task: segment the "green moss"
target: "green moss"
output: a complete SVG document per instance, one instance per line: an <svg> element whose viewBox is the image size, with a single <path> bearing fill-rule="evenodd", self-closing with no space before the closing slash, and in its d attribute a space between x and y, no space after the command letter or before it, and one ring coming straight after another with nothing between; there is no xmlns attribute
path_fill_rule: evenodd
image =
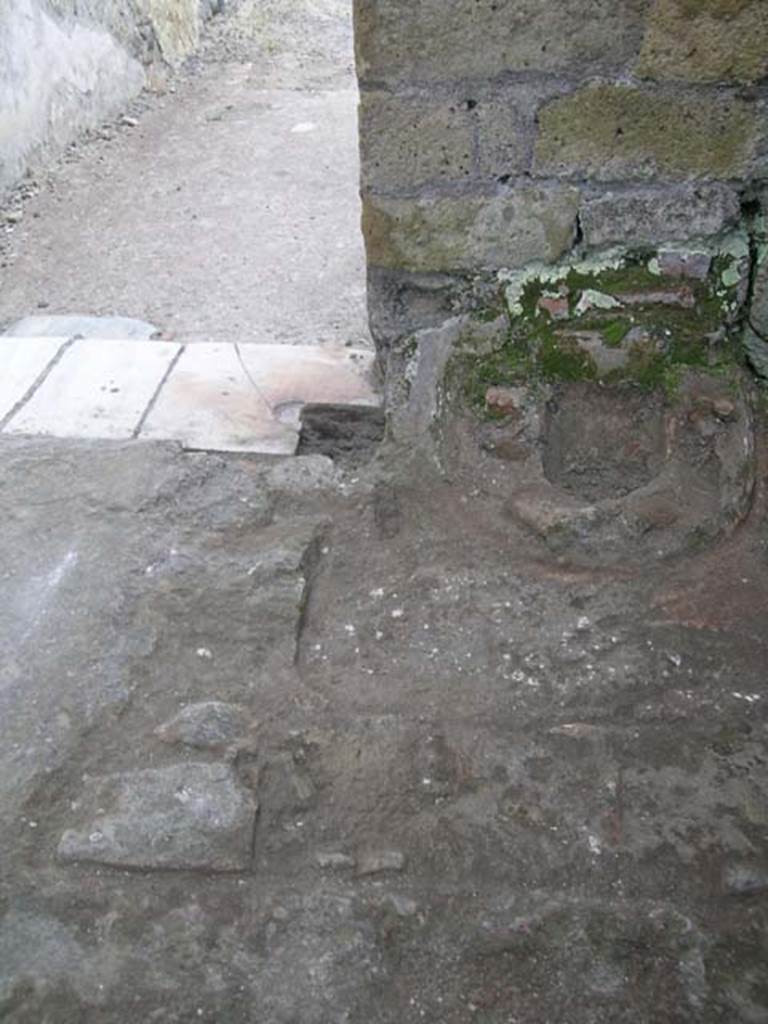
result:
<svg viewBox="0 0 768 1024"><path fill-rule="evenodd" d="M508 317L508 311L501 297L498 302L473 309L470 314L472 319L481 324L487 324L492 323L501 318Z"/></svg>
<svg viewBox="0 0 768 1024"><path fill-rule="evenodd" d="M533 378L535 369L534 362L526 348L509 340L500 350L482 358L475 358L470 355L459 356L454 362L449 376L457 384L468 405L480 412L492 416L487 409L485 397L489 386L511 386L529 381Z"/></svg>
<svg viewBox="0 0 768 1024"><path fill-rule="evenodd" d="M633 325L625 319L613 319L599 325L599 329L608 347L618 348L631 329Z"/></svg>
<svg viewBox="0 0 768 1024"><path fill-rule="evenodd" d="M568 381L593 380L597 378L597 369L592 358L575 343L565 339L545 338L537 351L537 364L542 378L547 381Z"/></svg>
<svg viewBox="0 0 768 1024"><path fill-rule="evenodd" d="M605 258L559 266L533 265L508 281L510 328L508 335L491 354L464 351L457 372L470 405L485 412L485 393L493 385L603 379L607 385L629 385L649 390L661 389L672 398L679 389L681 378L687 368L705 369L713 373L728 374L744 362L735 331L738 308L737 286L724 286L723 277L739 259L738 238L730 245L725 243L706 281L661 278L655 251L641 251L605 254ZM625 305L621 310L592 308L577 316L576 309L584 292L591 291L615 297L632 293L655 293L684 288L693 298L693 305L659 301ZM598 334L607 348L627 350L627 364L601 376L593 356L578 343L579 332ZM538 307L542 295L566 288L569 298L570 318L555 321ZM638 340L629 346L628 337L636 328Z"/></svg>
<svg viewBox="0 0 768 1024"><path fill-rule="evenodd" d="M538 305L540 299L547 290L546 284L539 280L535 279L525 283L520 300L520 304L522 308L522 319L531 321L541 315Z"/></svg>
<svg viewBox="0 0 768 1024"><path fill-rule="evenodd" d="M608 268L594 273L575 268L568 273L565 279L575 302L582 291L592 290L612 295L616 293L655 290L659 289L659 279L648 268L648 254L634 251L626 256L624 264L617 268Z"/></svg>
<svg viewBox="0 0 768 1024"><path fill-rule="evenodd" d="M676 364L663 354L640 345L632 347L626 368L607 377L607 383L623 383L630 382L643 390L649 391L660 389L669 397L674 397L678 390L684 366Z"/></svg>

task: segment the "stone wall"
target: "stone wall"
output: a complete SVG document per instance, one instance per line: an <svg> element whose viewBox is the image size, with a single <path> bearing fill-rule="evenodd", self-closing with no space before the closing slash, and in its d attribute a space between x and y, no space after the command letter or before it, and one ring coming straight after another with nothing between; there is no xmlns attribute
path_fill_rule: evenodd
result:
<svg viewBox="0 0 768 1024"><path fill-rule="evenodd" d="M757 222L755 203L768 176L768 3L764 0L470 0L355 0L357 53L361 92L362 182L372 330L381 350L414 330L439 324L455 313L492 304L502 282L535 265L566 264L617 251L708 247L713 253L739 232L753 260L743 283L754 277L759 241L748 229Z"/></svg>
<svg viewBox="0 0 768 1024"><path fill-rule="evenodd" d="M176 66L197 47L201 21L219 6L222 0L5 0L0 6L0 194L18 181L28 167L36 166L62 149L82 131L116 114L145 84L148 67Z"/></svg>

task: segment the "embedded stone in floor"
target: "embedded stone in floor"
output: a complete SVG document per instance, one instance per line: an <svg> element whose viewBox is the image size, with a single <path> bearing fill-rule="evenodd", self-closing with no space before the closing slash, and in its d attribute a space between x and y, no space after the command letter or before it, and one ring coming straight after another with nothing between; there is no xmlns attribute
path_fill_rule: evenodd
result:
<svg viewBox="0 0 768 1024"><path fill-rule="evenodd" d="M180 347L176 344L163 342L137 343L129 340L83 339L74 342L27 403L12 419L5 429L7 433L82 438L126 439L132 436Z"/></svg>
<svg viewBox="0 0 768 1024"><path fill-rule="evenodd" d="M378 400L370 381L374 357L372 351L332 346L285 346L248 344L239 346L239 353L247 373L279 419L283 410L287 410L286 419L298 426L298 415L291 417L293 409L307 403L331 403L358 406L377 406Z"/></svg>
<svg viewBox="0 0 768 1024"><path fill-rule="evenodd" d="M186 448L222 451L247 451L268 454L294 454L298 442L299 416L305 402L334 401L365 408L377 405L378 400L368 379L372 364L371 352L336 347L217 344L199 343L185 348L141 430L141 438L178 439Z"/></svg>
<svg viewBox="0 0 768 1024"><path fill-rule="evenodd" d="M230 751L234 753L246 747L252 748L255 740L254 733L255 722L244 707L215 700L185 705L172 719L155 729L155 734L165 743L221 752Z"/></svg>
<svg viewBox="0 0 768 1024"><path fill-rule="evenodd" d="M59 315L36 315L23 318L10 326L4 333L16 337L54 337L63 336L69 338L79 337L118 340L147 340L159 334L159 328L150 323L132 318L115 316Z"/></svg>
<svg viewBox="0 0 768 1024"><path fill-rule="evenodd" d="M201 343L186 347L141 430L141 438L179 440L186 448L223 451L250 451L268 454L293 454L297 441L296 431L290 426L277 421L265 397L249 378L234 344L212 344Z"/></svg>
<svg viewBox="0 0 768 1024"><path fill-rule="evenodd" d="M202 869L222 872L247 870L250 866L253 830L258 804L253 794L242 786L229 765L192 763L105 776L88 780L80 802L84 805L83 826L64 832L58 847L58 856L66 862L94 862L112 866L154 869Z"/></svg>
<svg viewBox="0 0 768 1024"><path fill-rule="evenodd" d="M262 530L258 546L250 546L246 555L247 575L253 585L263 585L282 579L296 576L306 579L310 566L316 556L328 525L327 521L301 517L286 523L279 523Z"/></svg>
<svg viewBox="0 0 768 1024"><path fill-rule="evenodd" d="M0 420L7 416L25 397L30 389L51 363L66 340L66 337L25 337L23 338L0 338Z"/></svg>

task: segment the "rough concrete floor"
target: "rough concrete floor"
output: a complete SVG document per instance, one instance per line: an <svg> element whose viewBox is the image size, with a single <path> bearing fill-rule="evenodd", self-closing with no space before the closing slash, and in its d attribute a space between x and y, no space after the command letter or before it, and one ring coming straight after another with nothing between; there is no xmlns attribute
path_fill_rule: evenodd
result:
<svg viewBox="0 0 768 1024"><path fill-rule="evenodd" d="M22 189L31 196L21 207L23 220L0 229L0 327L30 313L118 314L149 320L180 341L366 344L364 260L359 218L356 93L349 0L307 0L290 4L245 0L230 7L231 15L213 21L203 52L157 94L145 94L128 113L131 121L109 125L72 149L54 171Z"/></svg>

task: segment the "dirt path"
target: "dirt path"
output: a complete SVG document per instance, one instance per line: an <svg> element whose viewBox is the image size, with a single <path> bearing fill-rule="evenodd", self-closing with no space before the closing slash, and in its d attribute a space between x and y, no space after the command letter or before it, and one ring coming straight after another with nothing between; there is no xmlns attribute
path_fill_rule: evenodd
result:
<svg viewBox="0 0 768 1024"><path fill-rule="evenodd" d="M162 95L144 95L123 120L75 147L52 173L30 188L22 221L6 227L0 258L0 326L32 313L119 314L148 320L182 341L370 344L365 313L364 260L359 220L356 102L350 4L336 0L312 0L290 5L245 1L213 22L205 47Z"/></svg>

